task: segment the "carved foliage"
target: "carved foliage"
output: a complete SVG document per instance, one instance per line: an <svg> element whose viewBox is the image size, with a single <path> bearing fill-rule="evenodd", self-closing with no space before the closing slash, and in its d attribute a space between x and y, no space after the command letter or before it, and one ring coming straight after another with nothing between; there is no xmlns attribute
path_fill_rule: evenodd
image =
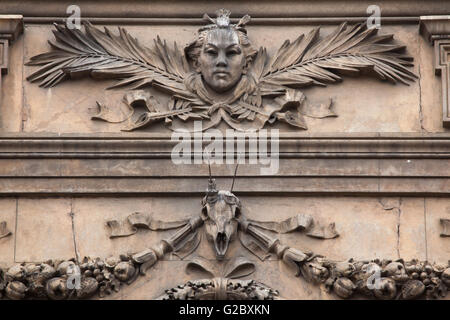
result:
<svg viewBox="0 0 450 320"><path fill-rule="evenodd" d="M238 45L245 49L246 66L239 81L220 100L204 86L205 77L185 58L192 48L192 43L186 47L187 53L183 52L175 42L172 47L158 37L151 49L142 45L124 29L119 27L118 36L106 28L102 31L88 23L85 24L85 32L57 25L54 34L57 41L49 41L54 50L31 58L27 65L42 66L26 79L45 87L52 87L66 79L89 75L96 79L119 79L111 88L124 86L134 89L150 86L170 94L171 98L167 106L161 106L158 101L147 104L148 111L140 115L133 125L125 130L132 130L146 126L155 121L163 120L174 129L179 127L172 120L202 119L208 122L205 129L224 121L233 128L241 130L262 128L266 122L283 121L298 128L307 129L302 116L320 117L335 116L330 110L309 110L303 104L305 97L301 92L292 89L312 85L322 85L342 80L339 74L356 73L364 69L382 79L406 84L417 77L406 68L412 66L412 58L400 52L406 47L390 43L393 35L376 36L377 29L366 29L365 24L349 26L345 23L323 38L319 38L320 29L316 28L306 35L301 35L293 42L286 40L273 57L269 57L265 48L252 49L244 26L249 20L248 15L236 25L230 24L227 10L221 10L217 19L208 19L212 24L200 30L194 48L201 46L212 30L234 33L240 38ZM108 117L102 115L95 118L110 121Z"/></svg>
<svg viewBox="0 0 450 320"><path fill-rule="evenodd" d="M77 299L86 299L98 293L99 297L119 291L121 284L125 283L129 284L137 278L139 269L138 264L125 255L118 258L111 257L104 260L99 258L93 259L86 257L80 265L73 260L60 261L54 260L50 260L41 264L29 263L16 264L6 271L0 270L0 298L3 296L8 299L16 300L23 299L50 299L54 300Z"/></svg>
<svg viewBox="0 0 450 320"><path fill-rule="evenodd" d="M212 279L205 279L188 281L186 284L179 285L178 287L165 290L165 294L157 299L161 300L243 300L278 300L278 291L274 290L259 282L252 280L245 280L222 278L214 278Z"/></svg>

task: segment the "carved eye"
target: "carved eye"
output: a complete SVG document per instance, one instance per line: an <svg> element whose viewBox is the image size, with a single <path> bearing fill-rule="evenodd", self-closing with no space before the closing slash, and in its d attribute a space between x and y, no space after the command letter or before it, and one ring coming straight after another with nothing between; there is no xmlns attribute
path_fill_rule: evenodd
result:
<svg viewBox="0 0 450 320"><path fill-rule="evenodd" d="M213 49L207 49L206 48L205 53L211 56L215 56L217 55L217 51Z"/></svg>
<svg viewBox="0 0 450 320"><path fill-rule="evenodd" d="M232 49L227 51L227 56L234 56L240 54L240 51L236 49Z"/></svg>

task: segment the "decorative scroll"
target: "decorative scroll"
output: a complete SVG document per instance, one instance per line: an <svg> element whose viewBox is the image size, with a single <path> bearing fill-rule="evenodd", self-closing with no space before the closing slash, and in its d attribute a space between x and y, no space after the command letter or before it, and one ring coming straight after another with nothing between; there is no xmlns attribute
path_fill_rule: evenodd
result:
<svg viewBox="0 0 450 320"><path fill-rule="evenodd" d="M5 221L1 221L0 224L0 239L11 235L12 233L8 230L7 226L7 222Z"/></svg>
<svg viewBox="0 0 450 320"><path fill-rule="evenodd" d="M21 15L9 15L1 14L0 17L0 102L1 104L3 93L2 84L3 78L8 72L10 65L10 47L17 38L22 34L24 29L23 18Z"/></svg>
<svg viewBox="0 0 450 320"><path fill-rule="evenodd" d="M261 129L265 124L280 121L301 129L308 129L303 116L316 118L335 117L330 100L317 106L306 104L304 95L298 88L315 85L322 86L340 81L343 74L364 72L395 83L399 82L407 84L418 77L407 68L412 66L412 58L402 53L406 46L392 43L393 35L377 35L378 28L367 29L365 23L349 26L345 22L328 35L320 39L320 28L316 28L292 41L286 40L273 56L268 55L266 48L254 48L247 34L246 25L250 20L249 15L244 16L236 25L230 22L230 11L223 9L217 11L217 19L204 15L209 24L199 29L196 38L182 49L175 41L173 47L157 37L151 49L142 45L123 28L118 27L118 35L106 28L101 31L86 21L84 31L55 24L55 40L49 40L52 51L32 57L26 65L41 66L26 79L43 87L52 87L67 79L89 76L95 79L117 79L112 88L125 87L132 90L150 87L170 95L169 103L163 105L148 93L126 96L125 101L131 112L123 119L118 119L103 103L98 103L99 112L93 119L115 122L129 120L133 113L134 104L143 101L147 110L137 115L122 130L129 131L139 129L160 121L173 130L182 129L193 130L191 120L203 120L203 131L224 122L236 130L250 130ZM217 63L224 56L225 63Z"/></svg>
<svg viewBox="0 0 450 320"><path fill-rule="evenodd" d="M190 220L182 220L169 222L153 219L151 215L143 213L136 212L128 216L126 220L122 221L112 220L105 222L111 231L110 238L123 237L132 235L136 233L139 228L147 229L155 231L175 229L183 226L187 224Z"/></svg>
<svg viewBox="0 0 450 320"><path fill-rule="evenodd" d="M298 215L287 219L281 222L265 221L263 222L249 219L248 222L255 226L268 230L273 231L279 233L287 233L292 232L297 230L302 231L306 231L306 235L317 238L324 239L330 239L340 236L335 229L335 225L336 224L332 223L327 226L322 226L314 222L313 218L309 215L303 214L298 214Z"/></svg>
<svg viewBox="0 0 450 320"><path fill-rule="evenodd" d="M443 237L450 237L450 219L440 219L440 223L442 227L442 230L440 236Z"/></svg>
<svg viewBox="0 0 450 320"><path fill-rule="evenodd" d="M434 55L433 64L434 62L435 75L441 77L442 105L442 123L444 127L450 127L450 54L450 30L449 15L444 15L442 16L420 16L420 22L419 31L434 48Z"/></svg>

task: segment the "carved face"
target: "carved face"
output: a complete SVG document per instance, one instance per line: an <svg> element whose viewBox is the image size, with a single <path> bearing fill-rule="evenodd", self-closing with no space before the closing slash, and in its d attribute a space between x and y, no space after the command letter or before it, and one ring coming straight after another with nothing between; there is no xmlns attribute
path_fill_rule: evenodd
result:
<svg viewBox="0 0 450 320"><path fill-rule="evenodd" d="M201 73L203 79L207 86L216 92L223 93L233 88L241 78L246 63L246 59L241 46L239 42L239 38L235 31L225 28L217 28L208 32L198 59L197 71Z"/></svg>
<svg viewBox="0 0 450 320"><path fill-rule="evenodd" d="M217 258L220 260L224 258L230 241L236 233L238 225L236 218L240 213L241 204L238 198L230 192L221 190L216 193L207 195L202 202L202 214L205 221L206 232L209 240L213 242Z"/></svg>

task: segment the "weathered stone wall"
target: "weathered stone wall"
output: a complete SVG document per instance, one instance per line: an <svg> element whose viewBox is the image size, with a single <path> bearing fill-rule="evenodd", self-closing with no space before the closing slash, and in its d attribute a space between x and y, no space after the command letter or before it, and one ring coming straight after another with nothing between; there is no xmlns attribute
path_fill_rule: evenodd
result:
<svg viewBox="0 0 450 320"><path fill-rule="evenodd" d="M335 222L339 237L330 241L311 238L297 232L277 236L282 242L305 251L310 250L336 260L352 257L356 260L370 260L377 256L394 260L400 258L407 260L414 258L445 263L450 252L445 238L439 237L440 227L438 218L450 216L450 205L448 199L429 197L304 197L259 196L255 197L241 197L245 215L251 219L280 221L300 213L308 213L324 223ZM16 262L40 262L51 258L68 259L77 255L81 257L88 256L105 258L123 253L141 251L170 235L172 231L156 232L142 230L130 237L109 239L110 230L104 222L108 220L121 220L133 212L148 212L158 219L163 219L169 215L173 220L198 215L201 205L198 197L129 197L125 198L97 197L88 198L50 197L33 198L19 197L1 199L0 203L3 215L16 236L0 239L4 267ZM211 245L203 240L194 255L183 260L171 254L149 271L149 276L140 279L130 287L126 286L118 295L110 298L151 299L162 293L165 288L170 288L187 281L191 275L181 270L197 254L209 259L216 259ZM322 298L319 288L315 288L300 278L293 281L293 271L273 258L263 262L252 255L236 240L230 246L228 257L245 256L256 263L256 272L253 277L274 288L278 288L281 295L287 298Z"/></svg>

